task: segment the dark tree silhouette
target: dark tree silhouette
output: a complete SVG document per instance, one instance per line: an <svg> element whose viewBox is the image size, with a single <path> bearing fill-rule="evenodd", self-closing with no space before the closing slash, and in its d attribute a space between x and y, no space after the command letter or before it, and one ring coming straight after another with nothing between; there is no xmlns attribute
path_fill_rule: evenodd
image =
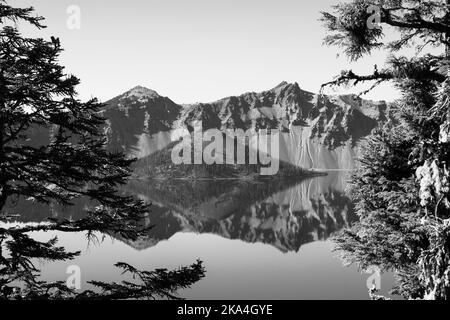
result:
<svg viewBox="0 0 450 320"><path fill-rule="evenodd" d="M72 298L76 295L59 283L48 284L37 280L39 273L33 263L33 259L60 260L72 259L80 253L69 253L56 245L56 239L46 243L35 241L27 233L34 231L88 232L90 236L98 232L119 234L122 238L137 239L144 231L140 226L141 217L150 209L142 202L116 192L118 186L125 184L131 173L130 165L135 159L128 159L121 153L109 153L106 149L106 139L103 133L104 119L101 115L104 106L95 99L85 102L78 100L75 88L80 82L74 75L66 75L62 66L58 64L58 57L62 50L59 39L52 37L50 42L40 38L28 38L20 34L18 27L21 23L27 23L39 29L44 28L42 17L35 16L33 8L15 8L0 0L0 221L8 219L8 212L4 211L6 200L16 197L42 203L57 202L64 205L71 205L76 198L85 197L94 201L97 205L88 210L85 218L75 221L50 220L44 224L15 227L0 226L0 296L8 298L18 296L24 298L50 297L57 298ZM118 265L140 277L142 285L93 283L102 289L103 294L85 293L88 297L127 298L152 297L156 294L171 298L175 289L188 286L201 278L205 274L200 262L191 267L171 272L161 270L151 273L139 271L125 264ZM25 287L13 285L18 281L25 282Z"/></svg>
<svg viewBox="0 0 450 320"><path fill-rule="evenodd" d="M124 184L130 173L129 167L133 160L126 159L123 154L112 154L107 152L105 146L106 142L102 129L104 119L100 116L103 106L94 99L85 103L80 102L76 97L75 86L80 82L76 77L63 74L65 69L56 62L62 50L58 39L52 38L51 42L40 39L32 39L21 36L16 27L8 25L8 21L16 23L25 21L41 29L42 18L32 16L32 9L14 9L1 0L0 5L0 19L2 26L0 37L0 109L0 210L4 205L7 198L14 196L22 196L41 202L57 201L64 204L70 204L75 197L85 196L99 201L98 213L114 207L119 217L143 212L146 208L131 198L117 196L115 189L118 184ZM45 130L49 135L48 144L43 141L33 142L33 132Z"/></svg>
<svg viewBox="0 0 450 320"><path fill-rule="evenodd" d="M372 83L372 88L384 82L390 81L401 91L402 97L390 106L390 119L371 135L362 148L359 169L351 178L352 192L360 222L336 238L337 248L348 262L355 263L364 269L374 264L385 270L397 270L399 281L395 292L409 298L446 299L450 297L450 210L449 191L450 93L449 80L450 12L449 1L437 0L426 1L412 0L355 0L348 3L336 5L331 13L323 13L322 20L329 32L325 44L341 46L351 61L360 59L377 49L390 51L390 57L383 68L375 67L373 74L357 75L351 70L346 70L325 86L355 85L365 82ZM396 31L396 39L388 39L383 32L387 27ZM379 13L380 26L369 23L376 8ZM400 55L400 50L412 47L416 52L411 56Z"/></svg>

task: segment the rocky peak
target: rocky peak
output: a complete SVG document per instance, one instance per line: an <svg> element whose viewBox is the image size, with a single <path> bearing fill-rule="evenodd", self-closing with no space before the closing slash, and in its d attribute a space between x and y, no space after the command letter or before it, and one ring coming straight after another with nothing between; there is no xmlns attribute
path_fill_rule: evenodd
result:
<svg viewBox="0 0 450 320"><path fill-rule="evenodd" d="M285 81L283 81L275 87L272 89L268 91L272 92L279 93L287 91L299 91L300 89L298 83L289 83Z"/></svg>
<svg viewBox="0 0 450 320"><path fill-rule="evenodd" d="M141 100L151 98L156 98L161 96L155 91L142 86L136 86L125 93L122 97L124 99L130 98L134 98L138 100Z"/></svg>

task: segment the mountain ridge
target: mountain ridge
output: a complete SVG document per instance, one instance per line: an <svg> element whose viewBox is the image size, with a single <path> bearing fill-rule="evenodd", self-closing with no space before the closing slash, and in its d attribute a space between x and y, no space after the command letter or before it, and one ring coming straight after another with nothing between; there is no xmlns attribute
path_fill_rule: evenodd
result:
<svg viewBox="0 0 450 320"><path fill-rule="evenodd" d="M230 129L257 130L266 129L278 129L280 133L279 150L279 160L300 168L325 170L334 169L355 169L360 142L370 134L372 130L387 119L389 114L389 104L365 100L353 95L321 95L302 90L297 83L282 82L273 88L265 91L245 93L239 96L232 96L209 103L199 103L188 105L180 105L150 89L140 86L135 87L106 102L102 114L107 119L103 129L107 139L107 149L112 152L123 152L129 157L143 159L163 150L180 139L187 129L191 133L193 121L202 121L204 130L214 128L224 131ZM51 139L53 128L34 127L29 128L31 140L23 143L35 146L47 145Z"/></svg>
<svg viewBox="0 0 450 320"><path fill-rule="evenodd" d="M223 131L229 129L257 130L266 129L279 129L282 134L280 138L280 146L282 153L280 160L305 168L328 169L351 169L355 166L354 161L360 141L370 134L373 129L386 119L388 105L384 101L376 102L362 99L354 95L319 95L301 89L298 83L290 83L283 81L271 89L260 92L249 92L236 96L229 96L210 103L178 104L167 97L162 97L153 90L140 86L131 89L107 102L104 116L109 120L105 131L108 137L108 146L111 151L121 151L132 157L141 159L161 150L180 138L179 133L181 129L192 130L191 126L194 121L201 121L205 130L215 128Z"/></svg>

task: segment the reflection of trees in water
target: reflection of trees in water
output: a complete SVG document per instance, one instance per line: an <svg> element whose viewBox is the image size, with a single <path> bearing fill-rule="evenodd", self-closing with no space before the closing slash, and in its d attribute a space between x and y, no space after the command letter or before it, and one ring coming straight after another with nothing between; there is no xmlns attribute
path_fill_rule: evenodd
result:
<svg viewBox="0 0 450 320"><path fill-rule="evenodd" d="M291 180L263 180L259 181L237 180L162 180L140 181L131 181L127 187L127 190L140 195L152 202L158 203L166 207L180 211L184 214L190 214L206 216L230 215L236 211L245 210L257 201L265 199L271 195L282 190L298 184L300 180L293 179ZM206 204L212 204L211 208L207 208Z"/></svg>
<svg viewBox="0 0 450 320"><path fill-rule="evenodd" d="M124 190L129 194L135 195L147 202L152 202L150 213L143 220L142 224L147 227L152 226L151 230L133 240L126 239L119 234L108 231L109 235L125 242L134 248L139 250L151 247L179 232L213 233L229 239L238 239L251 243L258 242L274 246L283 252L298 251L303 244L319 240L325 240L354 220L353 206L349 198L338 189L328 186L336 181L334 176L304 180L270 180L262 181L232 180L140 180L130 181ZM86 208L93 207L93 203L79 200L74 207L65 207L58 206L42 207L37 210L27 210L34 205L21 200L11 209L30 213L19 218L22 222L39 222L46 221L46 217L51 216L61 219L82 218Z"/></svg>
<svg viewBox="0 0 450 320"><path fill-rule="evenodd" d="M11 220L22 222L44 222L51 218L61 218L75 221L86 217L86 210L95 206L96 203L85 198L79 198L72 200L73 204L72 206L64 206L52 201L49 205L29 200L26 200L22 197L17 199L8 199L8 200L3 210Z"/></svg>
<svg viewBox="0 0 450 320"><path fill-rule="evenodd" d="M164 269L160 269L153 271L144 271L138 270L124 262L114 265L135 281L130 282L110 283L95 281L87 282L94 287L95 291L88 290L82 292L68 288L64 281L48 282L40 280L40 271L37 267L37 262L44 261L50 262L71 260L79 256L81 252L69 252L64 248L58 246L56 237L46 242L36 241L32 236L34 232L86 233L88 241L95 240L103 234L109 234L127 241L135 242L149 234L151 227L146 225L144 212L148 211L147 205L141 202L141 207L136 210L136 206L131 206L126 210L117 210L101 206L98 202L90 201L85 198L77 198L72 201L73 205L60 205L53 201L48 205L20 198L16 199L10 198L3 209L0 218L0 299L147 299L160 298L177 299L176 294L178 290L186 288L203 278L205 274L202 262L198 261L190 266L171 271Z"/></svg>
<svg viewBox="0 0 450 320"><path fill-rule="evenodd" d="M178 289L189 286L204 277L204 270L200 262L177 271L141 272L124 263L116 265L136 275L138 280L135 285L123 284L113 285L97 282L91 283L99 289L96 293L89 291L82 294L70 290L61 282L51 283L39 282L39 271L33 263L38 259L53 261L72 259L81 253L69 253L57 246L56 240L45 243L34 240L26 234L33 231L87 232L90 237L100 232L110 235L138 249L151 247L179 232L187 231L216 234L229 239L238 239L251 243L258 242L274 246L283 252L298 251L303 244L319 240L325 240L353 219L353 204L341 191L330 188L311 188L312 183L320 180L270 180L257 182L242 180L190 181L184 180L158 181L130 181L125 193L135 195L147 202L153 202L150 214L133 220L111 218L116 214L111 212L100 215L95 210L95 203L78 199L73 206L40 205L24 200L9 202L4 211L11 214L22 212L26 213L12 219L26 223L15 229L6 228L0 229L2 240L2 250L0 275L3 297L12 298L20 296L27 298L49 297L54 298L134 298L161 296L172 298ZM18 280L22 286L15 287Z"/></svg>
<svg viewBox="0 0 450 320"><path fill-rule="evenodd" d="M351 201L345 194L337 190L309 191L310 180L275 180L254 182L250 181L234 180L216 181L157 180L151 181L132 181L126 189L151 203L153 209L146 222L154 226L147 239L126 243L138 249L148 248L182 231L216 234L229 239L237 239L252 243L259 242L272 245L284 252L297 251L303 244L319 240L326 240L335 232L340 230L355 218Z"/></svg>
<svg viewBox="0 0 450 320"><path fill-rule="evenodd" d="M118 212L97 210L88 212L85 218L75 221L62 220L45 223L26 224L18 225L0 224L0 299L147 299L160 298L177 299L176 294L178 290L189 287L204 277L205 271L200 260L190 266L171 271L160 269L153 271L144 271L138 270L126 263L121 262L114 265L125 273L130 274L134 281L124 281L120 283L108 283L97 281L88 282L95 287L96 291L88 290L80 292L74 289L69 288L64 281L48 282L40 280L40 271L37 267L37 262L42 261L50 262L71 260L79 256L81 252L69 252L64 248L58 246L56 237L46 242L37 241L29 234L35 232L50 232L54 231L67 232L86 232L89 240L94 239L97 234L114 233L129 241L134 241L149 230L140 226L139 217L131 216L124 217Z"/></svg>

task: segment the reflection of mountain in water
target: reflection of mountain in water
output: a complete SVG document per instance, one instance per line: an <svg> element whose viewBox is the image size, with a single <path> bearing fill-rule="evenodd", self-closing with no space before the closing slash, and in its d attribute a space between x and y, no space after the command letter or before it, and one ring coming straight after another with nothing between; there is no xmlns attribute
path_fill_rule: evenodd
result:
<svg viewBox="0 0 450 320"><path fill-rule="evenodd" d="M299 181L294 180L251 182L239 180L215 180L193 181L188 180L154 181L133 181L129 186L129 190L143 199L153 203L153 209L146 222L156 227L151 231L148 239L128 244L138 249L144 249L170 237L178 232L212 233L231 239L239 239L245 242L271 244L283 252L297 251L303 244L319 240L325 240L333 233L341 229L354 219L352 203L343 192L344 174L335 172L328 176Z"/></svg>
<svg viewBox="0 0 450 320"><path fill-rule="evenodd" d="M149 248L179 232L212 233L231 239L238 239L251 243L261 243L273 245L283 252L298 251L301 245L314 241L327 239L331 234L341 229L354 218L351 200L343 194L344 174L337 172L333 172L326 176L301 181L295 180L270 180L257 182L242 180L138 180L130 182L126 189L126 193L131 193L153 204L151 212L145 220L145 224L154 226L147 236L133 242L118 238L138 250ZM73 207L49 206L38 205L28 201L19 201L15 204L9 203L8 213L21 213L20 222L41 222L50 217L62 219L78 219L82 217L84 210L91 205L80 200Z"/></svg>

